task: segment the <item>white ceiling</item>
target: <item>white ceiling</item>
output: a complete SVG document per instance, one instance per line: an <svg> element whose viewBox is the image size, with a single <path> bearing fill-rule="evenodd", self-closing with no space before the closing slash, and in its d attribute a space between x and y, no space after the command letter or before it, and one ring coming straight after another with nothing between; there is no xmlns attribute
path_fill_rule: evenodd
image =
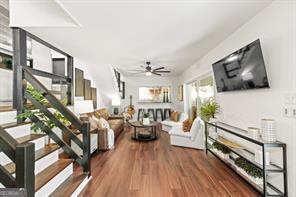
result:
<svg viewBox="0 0 296 197"><path fill-rule="evenodd" d="M268 0L198 0L192 1L181 0L155 1L141 0L135 1L119 0L115 1L91 0L58 0L59 4L71 14L81 25L81 27L71 28L53 27L55 28L28 28L32 31L39 35L43 38L56 44L68 52L86 61L94 72L100 72L100 66L115 66L122 70L137 68L147 60L152 61L152 64L163 66L171 70L174 76L182 72L194 62L224 39L232 32L252 17L259 11L272 1ZM45 21L43 26L47 26Z"/></svg>
<svg viewBox="0 0 296 197"><path fill-rule="evenodd" d="M171 75L178 75L209 51L216 46L229 35L269 4L273 0L53 0L44 0L40 1L30 0L25 1L15 0L10 0L10 6L16 8L17 13L10 9L13 26L25 26L25 29L72 55L88 67L96 84L101 90L108 97L116 92L114 87L111 68L116 67L123 72L129 69L136 69L146 61L151 61L154 66L163 66L172 71ZM56 18L57 14L61 18L60 22L56 21L54 26L52 17ZM45 10L44 2L50 2L50 10ZM36 9L47 14L36 14ZM22 19L26 19L26 23L31 25L22 24ZM25 2L29 5L24 7L21 2ZM70 24L70 25L63 27L62 23ZM65 10L65 15L61 14L61 10ZM78 25L71 26L71 22ZM55 6L59 8L54 11Z"/></svg>

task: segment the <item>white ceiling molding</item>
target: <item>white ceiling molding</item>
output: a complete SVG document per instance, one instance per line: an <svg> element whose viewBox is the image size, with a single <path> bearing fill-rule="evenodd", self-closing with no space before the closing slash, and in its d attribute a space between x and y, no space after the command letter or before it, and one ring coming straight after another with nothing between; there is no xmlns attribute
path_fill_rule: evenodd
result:
<svg viewBox="0 0 296 197"><path fill-rule="evenodd" d="M25 0L9 0L10 16L10 26L15 27L79 27L80 23L66 10L58 0L43 0L39 1Z"/></svg>

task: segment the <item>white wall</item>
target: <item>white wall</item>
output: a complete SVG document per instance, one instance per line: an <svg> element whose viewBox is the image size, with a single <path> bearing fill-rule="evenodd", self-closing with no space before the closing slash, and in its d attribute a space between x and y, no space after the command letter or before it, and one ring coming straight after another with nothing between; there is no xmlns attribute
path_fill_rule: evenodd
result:
<svg viewBox="0 0 296 197"><path fill-rule="evenodd" d="M163 77L153 76L149 77L145 76L141 76L137 77L124 77L123 80L125 81L126 85L126 95L124 100L121 100L121 103L122 109L127 106L129 105L129 96L132 95L133 97L133 104L136 110L138 110L138 108L167 108L165 107L171 108L169 107L174 108L174 104L177 98L176 90L175 85L176 78L174 77ZM148 86L170 86L172 91L171 98L172 103L138 103L139 97L139 87L145 87ZM134 117L135 118L137 118L137 111Z"/></svg>
<svg viewBox="0 0 296 197"><path fill-rule="evenodd" d="M94 79L87 68L87 67L74 57L74 67L80 69L84 71L84 78L87 79L91 80L91 87L97 88L97 108L101 108L108 107L108 104L104 102L104 101L101 96L101 90L99 86L97 85L96 84ZM74 101L75 100L80 100L83 98L81 97L75 97Z"/></svg>
<svg viewBox="0 0 296 197"><path fill-rule="evenodd" d="M287 143L288 160L289 196L296 196L296 183L295 178L296 174L296 170L295 166L296 162L296 144L294 143L296 139L296 119L287 118L283 116L283 108L285 105L285 96L288 94L296 94L296 1L279 1L274 2L249 21L232 34L183 73L178 82L185 82L211 70L212 63L224 57L258 38L260 38L268 76L271 87L270 89L221 93L217 94L217 102L221 105L222 111L219 118L225 122L245 129L250 126L260 127L260 118L275 118L277 125L277 139L283 142Z"/></svg>

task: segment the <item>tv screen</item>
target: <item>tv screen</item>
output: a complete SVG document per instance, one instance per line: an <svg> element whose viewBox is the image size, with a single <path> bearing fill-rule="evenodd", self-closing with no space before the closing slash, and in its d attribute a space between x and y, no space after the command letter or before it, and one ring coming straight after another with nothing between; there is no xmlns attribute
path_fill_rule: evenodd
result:
<svg viewBox="0 0 296 197"><path fill-rule="evenodd" d="M258 39L224 58L216 62L212 65L215 79L216 83L217 91L220 92L239 90L253 89L262 88L269 88L269 84L267 76L259 39Z"/></svg>

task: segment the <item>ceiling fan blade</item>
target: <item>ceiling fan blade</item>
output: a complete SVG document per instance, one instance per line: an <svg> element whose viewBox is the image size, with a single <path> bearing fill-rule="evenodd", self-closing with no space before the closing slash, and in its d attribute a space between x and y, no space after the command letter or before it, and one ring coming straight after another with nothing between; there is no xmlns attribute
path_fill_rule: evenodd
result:
<svg viewBox="0 0 296 197"><path fill-rule="evenodd" d="M151 73L159 76L160 76L162 75L154 72Z"/></svg>
<svg viewBox="0 0 296 197"><path fill-rule="evenodd" d="M161 73L170 73L172 71L156 71L154 72Z"/></svg>
<svg viewBox="0 0 296 197"><path fill-rule="evenodd" d="M164 67L160 67L152 70L155 71L160 70L166 68Z"/></svg>

